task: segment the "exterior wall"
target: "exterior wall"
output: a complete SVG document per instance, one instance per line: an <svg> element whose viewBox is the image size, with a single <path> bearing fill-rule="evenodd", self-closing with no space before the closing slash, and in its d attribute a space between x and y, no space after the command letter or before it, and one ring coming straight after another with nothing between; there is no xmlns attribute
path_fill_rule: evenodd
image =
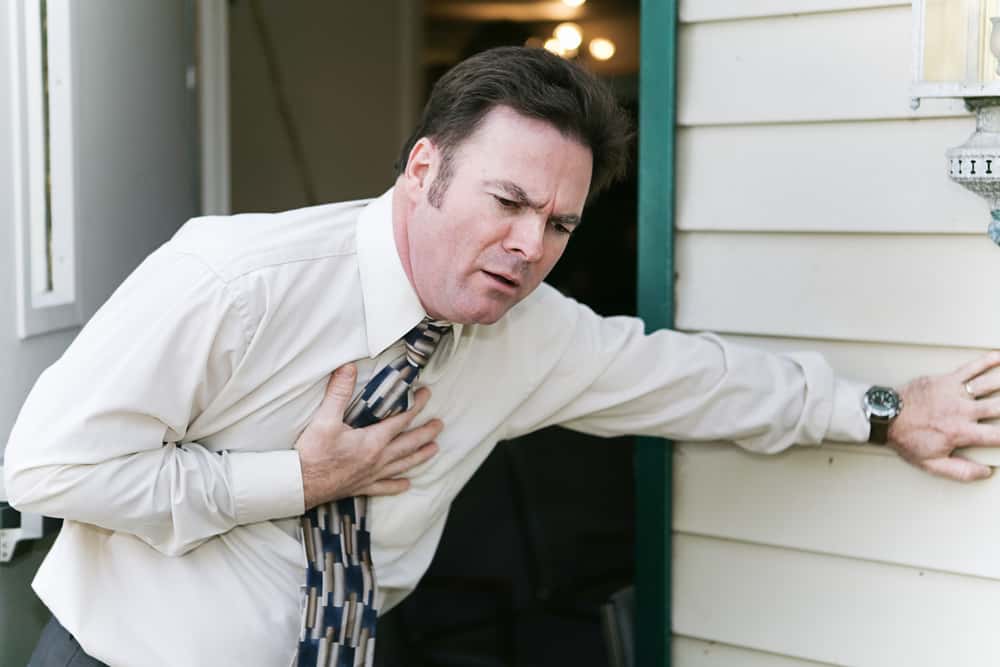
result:
<svg viewBox="0 0 1000 667"><path fill-rule="evenodd" d="M79 106L76 110L78 166L76 188L77 285L85 319L90 317L131 270L197 210L197 156L194 93L186 86L186 71L194 60L192 2L120 2L116 0L89 0L75 8L76 32L75 52ZM0 465L8 435L25 396L43 369L57 359L78 331L73 329L20 340L16 331L14 258L12 120L7 95L0 93L0 347ZM19 546L12 563L0 564L0 665L24 665L49 614L28 586L52 540L48 539ZM9 13L6 3L0 9L0 91L9 91L10 49L6 41Z"/></svg>
<svg viewBox="0 0 1000 667"><path fill-rule="evenodd" d="M269 0L259 3L291 116L299 138L318 203L378 196L393 183L393 165L405 138L412 132L423 95L418 43L422 29L422 3L414 0L377 0L369 2L329 2L322 0L299 0L293 3ZM249 2L229 3L232 161L232 203L234 212L279 210L304 206L308 203L286 130L282 123L274 85L269 76L265 49Z"/></svg>
<svg viewBox="0 0 1000 667"><path fill-rule="evenodd" d="M843 376L897 386L917 375L947 371L998 343L1000 312L987 300L986 287L1000 280L1000 251L985 236L988 206L947 179L944 151L972 134L975 120L955 101L928 101L915 113L909 107L911 45L910 2L858 0L688 0L680 4L676 245L678 329L718 331L733 340L776 350L813 349L822 351ZM724 444L680 444L675 451L673 662L681 667L845 665L1000 665L993 620L1000 614L1000 529L992 514L1000 499L1000 479L965 485L929 477L879 447L829 444L764 458ZM970 451L966 455L992 464L1000 461L994 452Z"/></svg>

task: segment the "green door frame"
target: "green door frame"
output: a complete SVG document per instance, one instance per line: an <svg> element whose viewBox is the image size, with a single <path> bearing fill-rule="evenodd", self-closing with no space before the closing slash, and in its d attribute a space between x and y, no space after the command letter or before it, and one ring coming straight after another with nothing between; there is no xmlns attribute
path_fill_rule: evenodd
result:
<svg viewBox="0 0 1000 667"><path fill-rule="evenodd" d="M640 59L638 205L638 313L645 320L647 331L672 327L674 312L674 185L677 0L642 0L640 10ZM671 584L672 450L669 442L654 438L639 438L636 448L636 664L645 667L667 667L670 663L671 622L670 618Z"/></svg>

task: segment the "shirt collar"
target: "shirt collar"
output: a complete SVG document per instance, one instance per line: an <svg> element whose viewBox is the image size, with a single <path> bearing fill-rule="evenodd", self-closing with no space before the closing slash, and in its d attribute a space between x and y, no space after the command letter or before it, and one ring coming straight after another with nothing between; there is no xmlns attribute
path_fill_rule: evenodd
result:
<svg viewBox="0 0 1000 667"><path fill-rule="evenodd" d="M364 307L367 340L370 356L375 357L402 337L426 316L425 312L405 272L395 243L392 210L393 189L391 187L386 193L370 202L358 216L356 233L358 261Z"/></svg>

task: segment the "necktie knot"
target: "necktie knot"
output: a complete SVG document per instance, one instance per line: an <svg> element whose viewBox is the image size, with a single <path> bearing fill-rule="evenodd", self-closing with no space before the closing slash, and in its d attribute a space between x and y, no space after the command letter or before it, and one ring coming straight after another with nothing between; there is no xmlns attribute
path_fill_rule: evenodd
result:
<svg viewBox="0 0 1000 667"><path fill-rule="evenodd" d="M426 317L404 336L406 348L406 359L419 370L425 366L445 335L451 330L452 326L450 322L442 320L436 320Z"/></svg>

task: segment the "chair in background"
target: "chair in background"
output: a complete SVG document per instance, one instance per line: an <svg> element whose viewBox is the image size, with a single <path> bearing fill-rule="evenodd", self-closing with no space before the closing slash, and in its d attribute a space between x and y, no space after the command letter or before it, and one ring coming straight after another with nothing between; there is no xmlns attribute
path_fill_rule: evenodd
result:
<svg viewBox="0 0 1000 667"><path fill-rule="evenodd" d="M635 667L634 623L635 591L633 586L629 586L611 595L608 601L601 608L602 629L608 653L609 667Z"/></svg>
<svg viewBox="0 0 1000 667"><path fill-rule="evenodd" d="M612 593L632 583L634 572L634 514L631 474L631 446L627 439L611 441L555 428L551 428L501 445L499 453L509 469L515 513L522 532L530 585L537 609L542 612L592 621L596 630L601 606Z"/></svg>

